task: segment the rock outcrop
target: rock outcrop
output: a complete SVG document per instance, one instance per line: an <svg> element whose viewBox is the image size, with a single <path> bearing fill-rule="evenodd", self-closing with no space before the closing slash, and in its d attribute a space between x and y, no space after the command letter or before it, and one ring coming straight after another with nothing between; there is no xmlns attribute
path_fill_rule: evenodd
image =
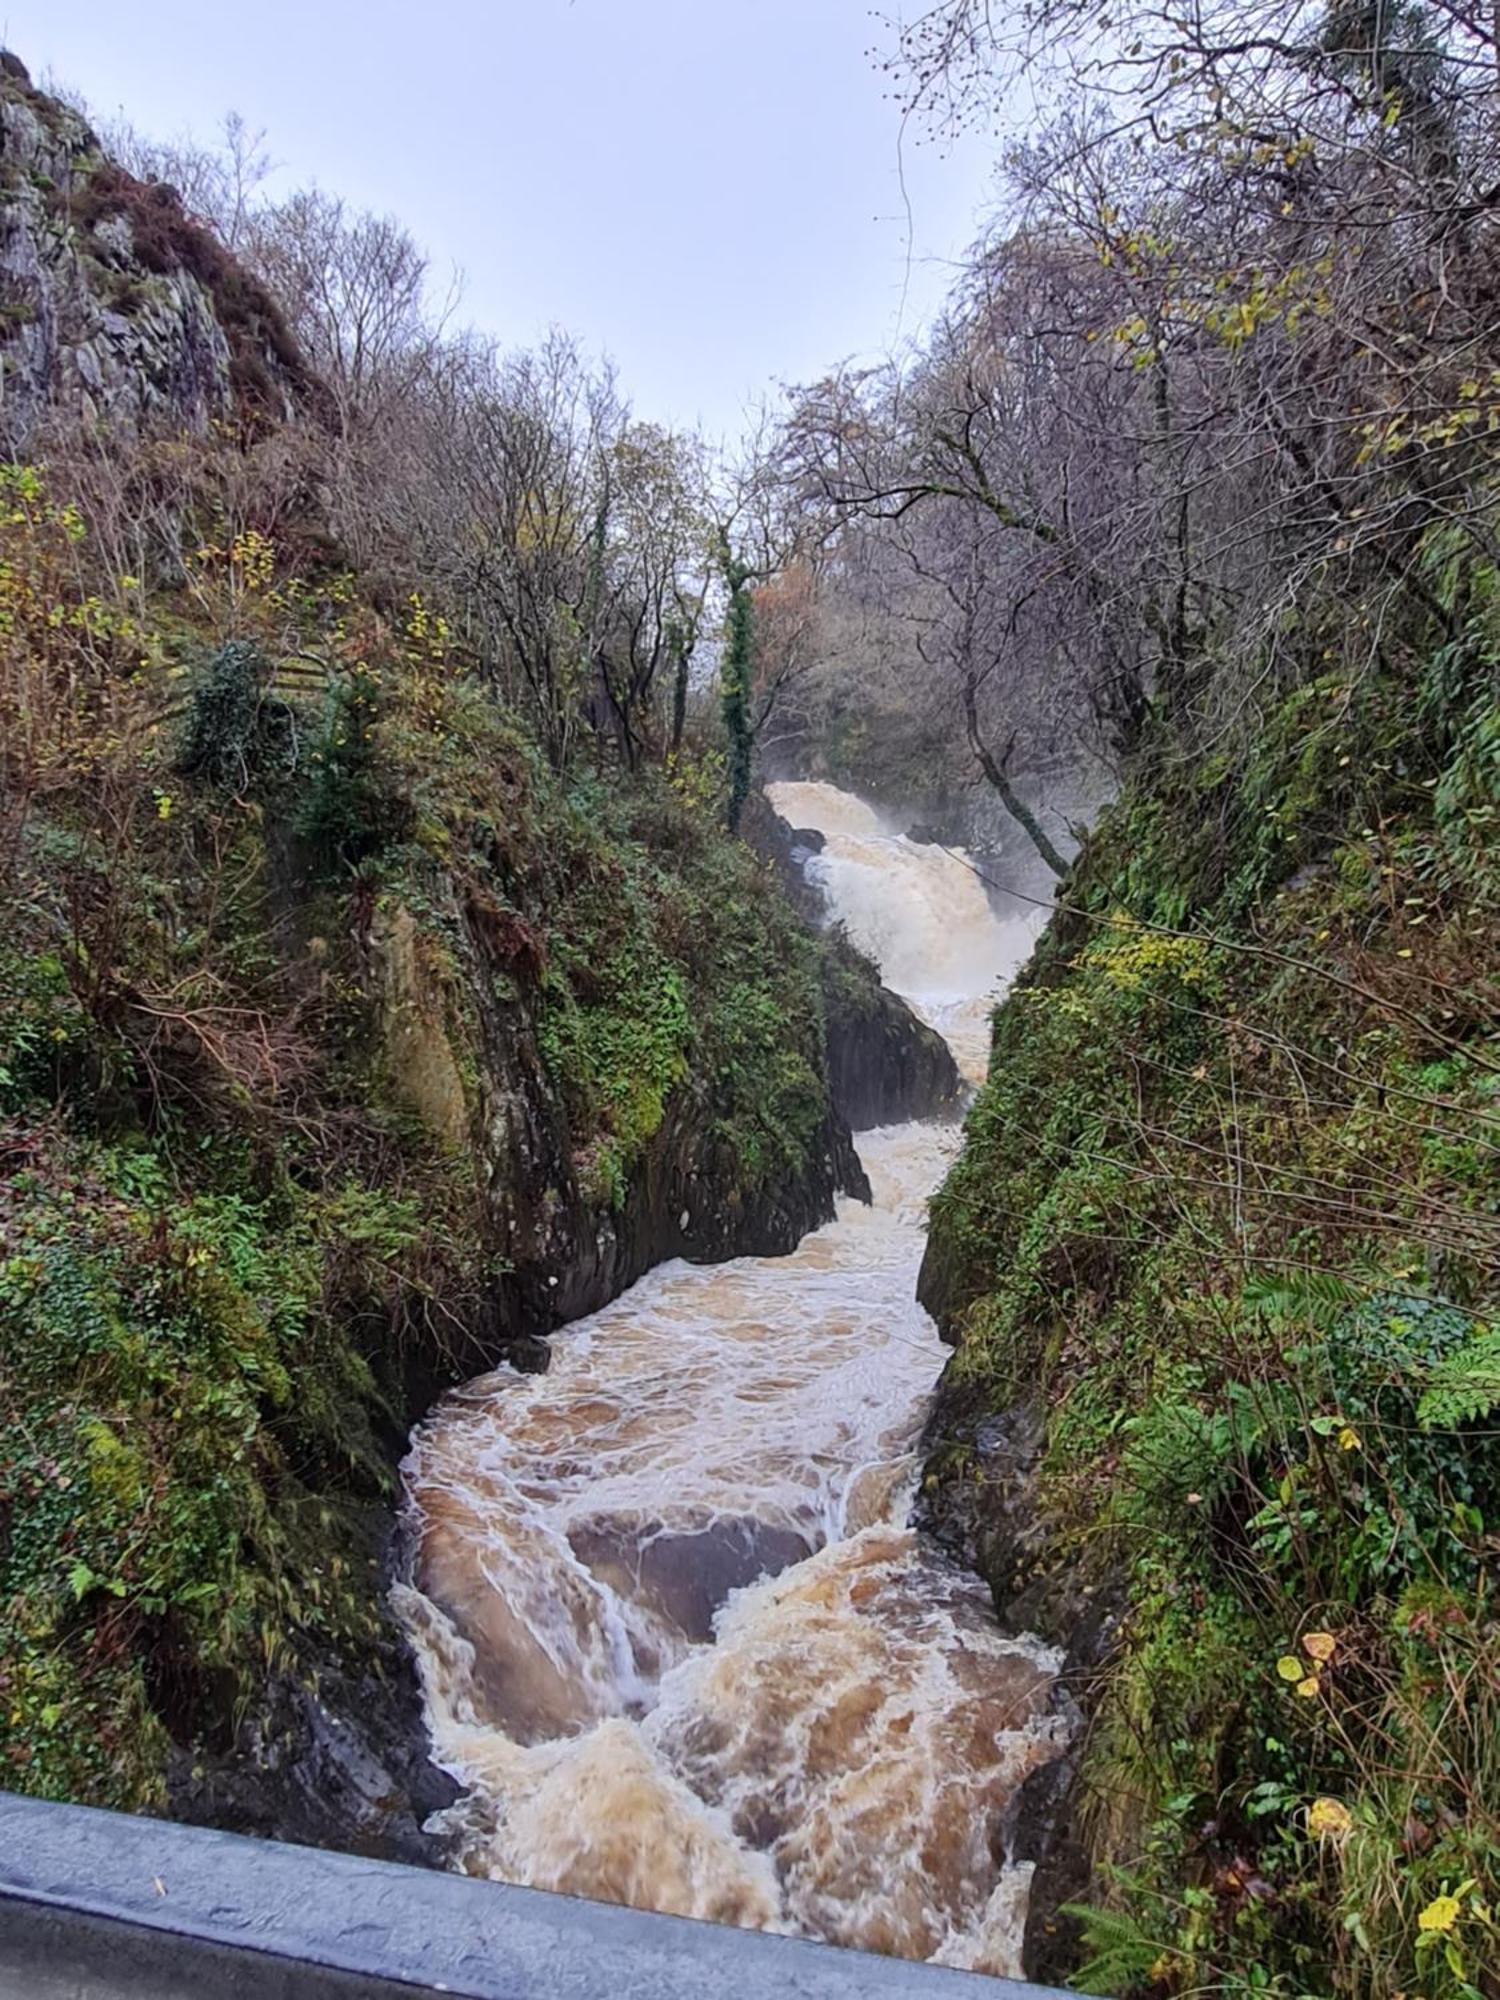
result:
<svg viewBox="0 0 1500 2000"><path fill-rule="evenodd" d="M841 939L831 954L825 989L829 1077L835 1105L854 1131L933 1116L957 1116L965 1090L950 1048L937 1032L918 1018L900 997L881 984L872 964Z"/></svg>
<svg viewBox="0 0 1500 2000"><path fill-rule="evenodd" d="M457 962L426 955L409 911L398 907L384 921L377 949L393 1087L437 1139L477 1157L496 1277L484 1313L440 1355L409 1354L407 1397L414 1418L439 1391L508 1357L522 1365L546 1365L537 1343L551 1330L600 1309L657 1264L675 1258L708 1264L741 1255L784 1256L811 1230L831 1219L840 1193L868 1201L870 1189L834 1086L836 1063L874 1094L891 1044L906 1049L897 1025L883 1041L852 1011L828 1031L830 1101L800 1174L746 1192L743 1164L716 1131L715 1107L690 1079L668 1103L662 1122L610 1200L590 1190L573 1145L565 1103L542 1055L527 979L496 962L495 944L479 910L449 911L448 936L462 939ZM904 1006L876 984L875 992L904 1016Z"/></svg>
<svg viewBox="0 0 1500 2000"><path fill-rule="evenodd" d="M274 300L187 212L172 187L144 184L104 157L97 136L78 113L33 87L22 63L8 52L0 55L0 440L8 454L19 457L43 433L51 413L107 429L203 433L217 420L286 420L316 397L314 388Z"/></svg>

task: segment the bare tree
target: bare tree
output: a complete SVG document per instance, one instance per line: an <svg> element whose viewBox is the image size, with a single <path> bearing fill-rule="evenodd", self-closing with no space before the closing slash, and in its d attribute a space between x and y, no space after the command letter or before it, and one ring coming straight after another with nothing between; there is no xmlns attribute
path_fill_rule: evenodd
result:
<svg viewBox="0 0 1500 2000"><path fill-rule="evenodd" d="M185 136L171 141L152 140L123 118L105 122L100 138L107 154L143 182L168 184L176 190L187 213L210 228L231 253L244 255L252 224L264 199L264 189L273 171L265 130L251 127L238 111L230 111L222 118L218 144L206 144Z"/></svg>
<svg viewBox="0 0 1500 2000"><path fill-rule="evenodd" d="M1494 26L1445 4L1248 6L1237 0L1129 5L1102 35L1093 9L1065 0L1005 13L978 0L944 0L900 32L893 62L910 110L944 123L996 116L1019 80L1033 130L1007 154L999 210L927 348L907 365L832 377L795 398L780 442L780 475L805 507L832 511L907 564L908 585L887 593L886 615L916 661L910 705L957 713L968 752L992 789L1027 806L1051 745L1118 767L1143 754L1197 758L1240 733L1320 656L1362 673L1412 649L1460 642L1465 606L1427 583L1423 554L1440 528L1492 562L1487 441L1500 419L1500 329L1491 277L1500 185Z"/></svg>
<svg viewBox="0 0 1500 2000"><path fill-rule="evenodd" d="M452 293L436 312L428 305L429 265L409 234L393 218L348 209L341 200L310 188L254 213L244 242L247 258L278 298L320 378L332 393L339 429L344 438L374 431L397 403L409 396L431 364L457 297Z"/></svg>

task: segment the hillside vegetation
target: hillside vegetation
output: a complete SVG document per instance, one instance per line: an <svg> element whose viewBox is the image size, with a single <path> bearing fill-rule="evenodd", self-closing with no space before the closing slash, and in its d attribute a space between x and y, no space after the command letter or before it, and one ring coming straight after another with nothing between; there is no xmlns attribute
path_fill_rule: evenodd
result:
<svg viewBox="0 0 1500 2000"><path fill-rule="evenodd" d="M0 310L0 1293L0 1777L18 1787L416 1853L426 1795L410 1685L379 1608L394 1455L434 1393L605 1300L662 1256L782 1251L861 1179L845 1116L920 1115L953 1095L953 1066L838 941L813 936L739 832L774 850L753 785L759 766L838 776L985 850L1000 891L1057 905L1034 959L996 1015L991 1070L934 1211L921 1291L955 1348L930 1425L921 1519L987 1575L1003 1618L1064 1645L1074 1747L1019 1803L1016 1857L1038 1861L1027 1963L1100 1992L1493 2000L1500 1991L1500 1174L1500 135L1495 22L1449 0L1132 6L936 0L899 34L890 69L909 116L950 129L1025 119L947 313L910 355L801 388L737 468L630 412L613 378L562 337L507 355L429 310L422 256L398 228L313 191L271 202L239 127L222 154L98 136L0 62L0 246L19 293Z"/></svg>
<svg viewBox="0 0 1500 2000"><path fill-rule="evenodd" d="M1051 720L1113 760L1120 788L1071 865L1054 851L1058 909L1029 968L996 1015L991 1071L935 1210L922 1292L956 1345L931 1429L926 1517L986 1569L1003 1616L1067 1644L1081 1723L1057 1837L1028 1824L1025 1851L1041 1856L1029 1962L1101 1992L1488 1995L1500 1990L1500 1630L1495 1593L1500 1497L1500 613L1494 439L1500 425L1492 34L1447 6L1130 10L1116 66L1100 77L1086 7L1041 8L1050 41L1036 83L1079 88L1012 161L1013 208L922 380L881 388L886 430L833 425L856 385L825 384L802 412L817 478L921 572L976 759L1030 730L1040 771ZM1037 50L996 12L960 1L933 9L903 47L912 99L974 116Z"/></svg>
<svg viewBox="0 0 1500 2000"><path fill-rule="evenodd" d="M204 1816L257 1829L421 1855L417 1821L436 1795L405 1659L382 1610L397 1462L410 1424L442 1389L506 1358L544 1365L540 1334L602 1304L661 1258L785 1252L864 1182L830 1078L830 1033L844 1080L880 1110L879 1081L858 1056L865 1014L925 1053L937 1096L953 1087L924 1034L842 942L817 937L751 849L725 831L724 760L685 701L687 563L713 559L703 521L648 549L672 454L603 413L569 354L551 403L521 360L502 382L474 349L462 417L500 458L482 497L425 576L411 514L382 542L365 518L385 471L365 460L373 426L458 421L421 320L402 325L359 386L315 373L297 345L294 285L279 308L170 189L138 182L7 57L0 92L10 172L0 213L31 274L0 338L16 457L0 468L0 1163L0 1783L46 1796Z"/></svg>
<svg viewBox="0 0 1500 2000"><path fill-rule="evenodd" d="M936 1201L923 1291L960 1347L944 1381L928 1497L940 1519L977 1518L982 1556L1001 1607L1048 1624L1079 1621L1092 1594L1118 1611L1097 1670L1077 1680L1089 1713L1073 1807L1097 1905L1082 1955L1098 1988L1484 1991L1497 1963L1490 1902L1500 1841L1496 1698L1500 1644L1493 1585L1500 1489L1496 1167L1500 1136L1500 905L1493 836L1500 738L1484 604L1470 670L1440 651L1355 687L1335 673L1310 678L1240 763L1143 776L1104 820L1028 973L997 1016L991 1080L970 1117L963 1156ZM1019 1527L985 1446L986 1419L1020 1404L1041 1414L1042 1444L1024 1490L1037 1518Z"/></svg>

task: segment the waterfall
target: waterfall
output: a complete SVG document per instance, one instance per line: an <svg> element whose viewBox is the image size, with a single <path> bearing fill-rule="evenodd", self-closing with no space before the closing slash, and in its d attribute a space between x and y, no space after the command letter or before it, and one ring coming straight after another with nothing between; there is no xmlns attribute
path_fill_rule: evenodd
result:
<svg viewBox="0 0 1500 2000"><path fill-rule="evenodd" d="M1016 1972L1027 1872L996 1857L992 1834L1017 1786L1060 1747L1048 1692L1059 1661L1037 1641L1000 1633L979 1580L957 1569L909 1526L918 1436L945 1351L914 1297L926 1202L957 1139L951 1128L916 1123L860 1136L874 1204L848 1203L790 1257L661 1267L604 1310L556 1334L546 1375L499 1370L449 1397L417 1430L403 1471L416 1561L396 1600L418 1653L436 1756L464 1791L442 1819L469 1873L996 1972ZM1036 926L999 923L965 858L894 834L864 802L824 785L782 785L770 794L785 819L825 835L813 870L852 936L979 1073L993 992L1025 954Z"/></svg>

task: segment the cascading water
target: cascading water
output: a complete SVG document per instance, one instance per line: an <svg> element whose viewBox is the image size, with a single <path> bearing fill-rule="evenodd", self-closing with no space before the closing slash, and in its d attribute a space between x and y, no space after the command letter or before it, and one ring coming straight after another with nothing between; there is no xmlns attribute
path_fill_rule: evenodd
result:
<svg viewBox="0 0 1500 2000"><path fill-rule="evenodd" d="M767 793L779 815L794 828L811 828L823 836L824 846L808 868L857 945L879 964L883 980L944 1034L969 1081L981 1081L988 1057L989 1017L996 994L1027 958L1044 919L1041 911L1005 922L996 920L979 876L961 853L890 833L876 810L860 799L824 783L787 782L770 786Z"/></svg>
<svg viewBox="0 0 1500 2000"><path fill-rule="evenodd" d="M545 1376L499 1370L446 1400L417 1431L404 1471L415 1549L413 1581L395 1594L420 1660L436 1757L465 1789L443 1820L469 1873L997 1972L1015 1972L1028 1873L995 1853L993 1829L1024 1776L1060 1747L1047 1693L1058 1662L1039 1642L1000 1634L982 1588L907 1527L920 1425L945 1352L914 1297L925 1202L957 1137L951 1129L919 1123L860 1135L875 1202L851 1203L788 1258L662 1267L605 1310L556 1334ZM1001 925L962 858L888 834L869 806L826 785L771 787L781 816L826 838L814 869L851 933L978 1074L992 990L1028 952L1036 924Z"/></svg>

